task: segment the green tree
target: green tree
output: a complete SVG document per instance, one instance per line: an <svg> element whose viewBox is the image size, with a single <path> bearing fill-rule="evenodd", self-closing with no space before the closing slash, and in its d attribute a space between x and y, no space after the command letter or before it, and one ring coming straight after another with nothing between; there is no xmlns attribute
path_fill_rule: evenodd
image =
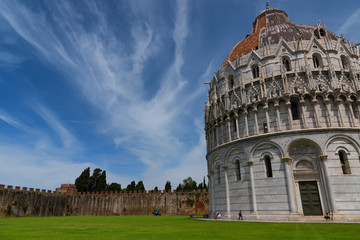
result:
<svg viewBox="0 0 360 240"><path fill-rule="evenodd" d="M143 185L143 181L139 181L136 186L135 189L136 190L145 190L144 183Z"/></svg>
<svg viewBox="0 0 360 240"><path fill-rule="evenodd" d="M165 185L165 190L168 191L170 190L171 192L172 185L171 187L171 182L169 181L167 181Z"/></svg>
<svg viewBox="0 0 360 240"><path fill-rule="evenodd" d="M127 186L126 191L134 191L136 187L135 181L133 181Z"/></svg>
<svg viewBox="0 0 360 240"><path fill-rule="evenodd" d="M97 168L93 170L93 173L91 177L90 176L89 185L89 189L92 193L93 192L97 191L98 185L98 180L100 177L102 173L102 170L99 168Z"/></svg>
<svg viewBox="0 0 360 240"><path fill-rule="evenodd" d="M75 181L75 184L78 192L85 192L89 191L89 187L90 173L90 167L84 169L82 173L80 175Z"/></svg>
<svg viewBox="0 0 360 240"><path fill-rule="evenodd" d="M122 191L121 186L120 184L114 182L112 183L111 184L107 186L107 191L118 191L116 192Z"/></svg>
<svg viewBox="0 0 360 240"><path fill-rule="evenodd" d="M94 169L92 176L90 176L90 167L87 167L75 181L76 189L77 187L78 192L89 192L100 191L104 191L107 189L106 178L106 171L104 171L99 168Z"/></svg>
<svg viewBox="0 0 360 240"><path fill-rule="evenodd" d="M104 171L106 170L102 171L101 175L98 177L96 187L96 191L106 191L107 186L106 179L106 171Z"/></svg>
<svg viewBox="0 0 360 240"><path fill-rule="evenodd" d="M158 192L158 188L159 187L155 186L154 191L157 192Z"/></svg>
<svg viewBox="0 0 360 240"><path fill-rule="evenodd" d="M198 189L207 189L207 186L205 181L205 177L204 176L203 182L198 185Z"/></svg>
<svg viewBox="0 0 360 240"><path fill-rule="evenodd" d="M196 190L197 189L197 185L196 181L194 181L191 177L187 177L189 178L184 179L182 184L179 184L179 185L176 190L180 192Z"/></svg>
<svg viewBox="0 0 360 240"><path fill-rule="evenodd" d="M196 181L195 181L190 177L189 177L183 180L183 188L184 190L188 190L188 191L190 190L197 189L197 185Z"/></svg>
<svg viewBox="0 0 360 240"><path fill-rule="evenodd" d="M182 184L179 184L177 188L176 189L177 192L182 192L184 190Z"/></svg>

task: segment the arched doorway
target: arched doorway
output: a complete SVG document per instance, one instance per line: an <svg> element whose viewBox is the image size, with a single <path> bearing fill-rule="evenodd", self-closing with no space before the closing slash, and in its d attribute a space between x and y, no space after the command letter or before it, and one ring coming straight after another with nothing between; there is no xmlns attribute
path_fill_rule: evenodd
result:
<svg viewBox="0 0 360 240"><path fill-rule="evenodd" d="M308 140L296 140L290 144L289 151L289 155L292 161L295 191L295 195L297 206L297 211L305 216L314 216L323 215L329 207L326 195L326 186L324 183L322 173L322 164L320 160L321 151L317 144Z"/></svg>

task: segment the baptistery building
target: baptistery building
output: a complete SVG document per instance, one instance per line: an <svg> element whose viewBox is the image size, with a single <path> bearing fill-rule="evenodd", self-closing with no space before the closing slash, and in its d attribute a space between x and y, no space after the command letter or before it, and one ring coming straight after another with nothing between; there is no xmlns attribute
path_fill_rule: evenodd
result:
<svg viewBox="0 0 360 240"><path fill-rule="evenodd" d="M284 11L273 8L268 8L258 15L253 23L252 32L234 46L220 68L214 75L209 84L209 90L205 107L205 126L207 146L207 162L209 182L210 214L213 218L218 211L226 218L236 218L240 209L245 219L276 219L291 220L322 217L328 212L336 220L360 220L360 52L358 46L328 30L325 25L319 21L313 26L292 23Z"/></svg>

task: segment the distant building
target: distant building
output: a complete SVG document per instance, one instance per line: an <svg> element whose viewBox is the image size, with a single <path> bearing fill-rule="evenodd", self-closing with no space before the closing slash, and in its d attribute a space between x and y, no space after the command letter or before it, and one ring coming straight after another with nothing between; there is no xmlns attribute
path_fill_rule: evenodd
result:
<svg viewBox="0 0 360 240"><path fill-rule="evenodd" d="M205 105L205 123L211 216L220 211L227 218L235 218L241 209L245 219L301 219L305 216L322 216L329 212L333 213L335 219L360 219L360 74L359 47L330 31L319 21L315 26L296 24L290 21L286 13L280 9L268 8L258 15L253 24L252 33L235 45L218 71L210 81L207 101Z"/></svg>
<svg viewBox="0 0 360 240"><path fill-rule="evenodd" d="M74 184L61 184L61 187L60 188L56 188L56 192L58 193L62 193L71 194L77 193L76 185Z"/></svg>

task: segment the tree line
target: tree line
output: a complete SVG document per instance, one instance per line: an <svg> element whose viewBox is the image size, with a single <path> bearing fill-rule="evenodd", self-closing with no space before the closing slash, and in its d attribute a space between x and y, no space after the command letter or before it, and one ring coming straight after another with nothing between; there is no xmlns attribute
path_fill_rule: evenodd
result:
<svg viewBox="0 0 360 240"><path fill-rule="evenodd" d="M106 171L99 168L94 169L92 175L90 175L90 167L85 169L75 181L75 185L78 192L90 192L113 191L134 191L145 190L143 181L138 181L138 183L133 181L124 188L121 187L121 184L114 182L110 184L107 184L106 177ZM205 180L205 176L202 183L197 184L195 180L189 177L185 179L181 182L175 190L179 192L184 192L191 191L199 189L208 189ZM166 181L165 185L164 190L168 191L172 191L172 186L170 181ZM157 192L159 188L156 186L153 190Z"/></svg>

